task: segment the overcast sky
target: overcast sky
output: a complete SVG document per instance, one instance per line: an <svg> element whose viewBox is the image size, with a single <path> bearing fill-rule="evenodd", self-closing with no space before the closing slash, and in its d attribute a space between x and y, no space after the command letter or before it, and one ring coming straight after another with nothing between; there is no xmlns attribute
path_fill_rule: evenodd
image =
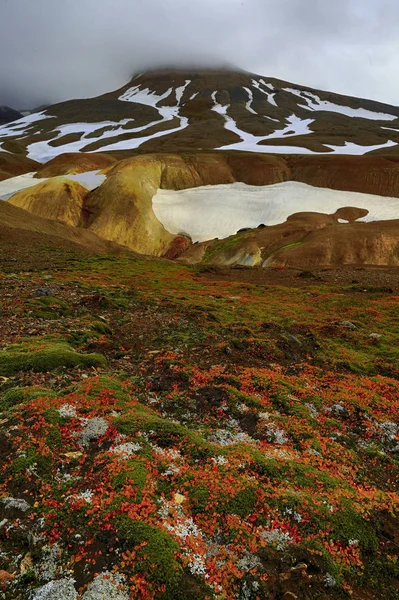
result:
<svg viewBox="0 0 399 600"><path fill-rule="evenodd" d="M0 0L0 104L7 104L21 109L71 98L96 95L122 86L133 72L167 63L181 65L188 62L210 65L227 62L260 74L332 91L380 100L389 103L399 105L399 0Z"/></svg>

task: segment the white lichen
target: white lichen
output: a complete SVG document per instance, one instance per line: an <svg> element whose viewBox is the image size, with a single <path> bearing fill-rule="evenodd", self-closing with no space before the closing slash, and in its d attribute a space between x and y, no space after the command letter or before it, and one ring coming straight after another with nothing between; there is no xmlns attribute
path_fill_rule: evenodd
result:
<svg viewBox="0 0 399 600"><path fill-rule="evenodd" d="M76 409L73 405L69 404L65 404L58 410L59 414L61 417L66 419L73 418L77 418L77 414Z"/></svg>
<svg viewBox="0 0 399 600"><path fill-rule="evenodd" d="M77 600L78 596L74 586L74 579L62 579L57 581L51 581L42 587L34 591L29 600Z"/></svg>
<svg viewBox="0 0 399 600"><path fill-rule="evenodd" d="M1 500L7 510L13 510L11 509L17 510L22 512L26 512L30 507L29 503L27 502L23 499L18 499L10 497L6 497L8 498L2 498Z"/></svg>
<svg viewBox="0 0 399 600"><path fill-rule="evenodd" d="M282 551L286 550L289 545L293 543L293 539L288 532L284 532L280 529L272 529L274 530L265 531L260 533L260 537L264 540L269 544L276 546L277 550Z"/></svg>
<svg viewBox="0 0 399 600"><path fill-rule="evenodd" d="M82 597L82 600L129 600L129 593L126 585L126 581L125 577L119 574L113 574L109 572L104 572L95 577L95 578L89 585Z"/></svg>
<svg viewBox="0 0 399 600"><path fill-rule="evenodd" d="M81 431L75 433L75 438L76 436L78 442L81 447L87 447L91 442L96 440L101 437L104 436L110 424L103 418L99 417L95 417L90 419L82 419L82 423L83 427Z"/></svg>
<svg viewBox="0 0 399 600"><path fill-rule="evenodd" d="M120 444L113 448L111 452L118 455L123 458L127 458L138 452L142 449L142 445L138 443L128 442Z"/></svg>

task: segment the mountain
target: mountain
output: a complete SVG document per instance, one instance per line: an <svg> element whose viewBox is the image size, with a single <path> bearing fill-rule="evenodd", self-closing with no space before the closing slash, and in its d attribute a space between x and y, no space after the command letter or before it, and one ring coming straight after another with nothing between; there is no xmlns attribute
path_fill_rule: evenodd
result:
<svg viewBox="0 0 399 600"><path fill-rule="evenodd" d="M201 600L398 599L399 495L399 334L397 314L399 283L399 159L394 141L399 109L368 102L319 93L241 73L164 74L143 74L120 91L94 99L64 103L1 128L0 150L0 596L0 600ZM346 141L345 152L380 152L388 155L342 156L336 152Z"/></svg>
<svg viewBox="0 0 399 600"><path fill-rule="evenodd" d="M6 124L20 119L23 115L19 112L7 106L0 106L0 124Z"/></svg>
<svg viewBox="0 0 399 600"><path fill-rule="evenodd" d="M121 89L95 98L68 101L54 105L43 111L27 116L12 124L0 127L0 149L25 153L32 159L44 162L62 153L79 151L90 152L138 151L142 152L174 152L221 149L268 153L299 154L364 154L375 152L396 156L399 152L399 107L322 91L276 79L240 71L218 70L178 71L162 70L138 74Z"/></svg>

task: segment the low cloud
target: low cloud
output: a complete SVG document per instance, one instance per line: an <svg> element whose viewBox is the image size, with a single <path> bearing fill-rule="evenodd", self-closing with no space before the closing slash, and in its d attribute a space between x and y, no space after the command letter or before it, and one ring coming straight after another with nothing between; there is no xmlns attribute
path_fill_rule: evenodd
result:
<svg viewBox="0 0 399 600"><path fill-rule="evenodd" d="M399 105L399 82L397 78L399 47L397 28L399 21L399 3L395 0L336 0L330 3L323 0L160 0L9 0L0 0L0 104L7 104L22 109L72 98L96 95L119 87L125 83L134 72L165 65L197 65L214 66L228 63L258 73L337 92L371 98Z"/></svg>

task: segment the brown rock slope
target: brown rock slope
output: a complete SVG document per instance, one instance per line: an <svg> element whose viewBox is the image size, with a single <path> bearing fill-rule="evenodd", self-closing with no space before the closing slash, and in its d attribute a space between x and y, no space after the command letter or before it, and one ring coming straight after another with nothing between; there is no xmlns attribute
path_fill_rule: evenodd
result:
<svg viewBox="0 0 399 600"><path fill-rule="evenodd" d="M321 266L362 265L387 266L399 266L399 220L391 220L378 222L345 224L311 232L297 245L283 248L276 252L265 262L264 266L284 266L306 268L313 268Z"/></svg>
<svg viewBox="0 0 399 600"><path fill-rule="evenodd" d="M8 202L38 216L71 225L75 227L81 225L84 203L84 199L88 193L86 189L77 182L61 177L56 177L43 182L22 191L11 197Z"/></svg>
<svg viewBox="0 0 399 600"><path fill-rule="evenodd" d="M127 169L132 172L139 165L150 164L154 161L160 161L162 170L161 188L178 190L203 185L212 185L236 182L242 182L251 185L267 185L293 180L318 187L372 194L399 198L399 161L378 156L311 156L269 155L240 152L219 152L217 153L160 154L143 155L121 160L105 171L109 175Z"/></svg>
<svg viewBox="0 0 399 600"><path fill-rule="evenodd" d="M62 154L50 161L39 167L36 174L36 178L47 178L65 175L79 174L85 172L105 169L116 162L116 159L108 155L99 153L80 153L68 153Z"/></svg>
<svg viewBox="0 0 399 600"><path fill-rule="evenodd" d="M178 260L189 264L202 263L223 266L233 266L238 265L272 267L289 267L305 269L330 266L353 265L374 265L399 266L399 220L364 223L355 220L364 216L365 210L352 207L340 209L333 215L318 213L297 213L289 217L286 222L278 225L241 232L224 240L208 242L193 245L181 254ZM351 223L343 224L338 222L338 218L347 219Z"/></svg>
<svg viewBox="0 0 399 600"><path fill-rule="evenodd" d="M288 157L287 162L291 171L290 179L319 187L324 187L332 189L359 192L394 197L399 197L399 163L379 156L307 156L305 157Z"/></svg>
<svg viewBox="0 0 399 600"><path fill-rule="evenodd" d="M40 164L35 161L31 160L20 154L12 154L8 152L0 152L0 181L26 173L38 171L37 170Z"/></svg>

